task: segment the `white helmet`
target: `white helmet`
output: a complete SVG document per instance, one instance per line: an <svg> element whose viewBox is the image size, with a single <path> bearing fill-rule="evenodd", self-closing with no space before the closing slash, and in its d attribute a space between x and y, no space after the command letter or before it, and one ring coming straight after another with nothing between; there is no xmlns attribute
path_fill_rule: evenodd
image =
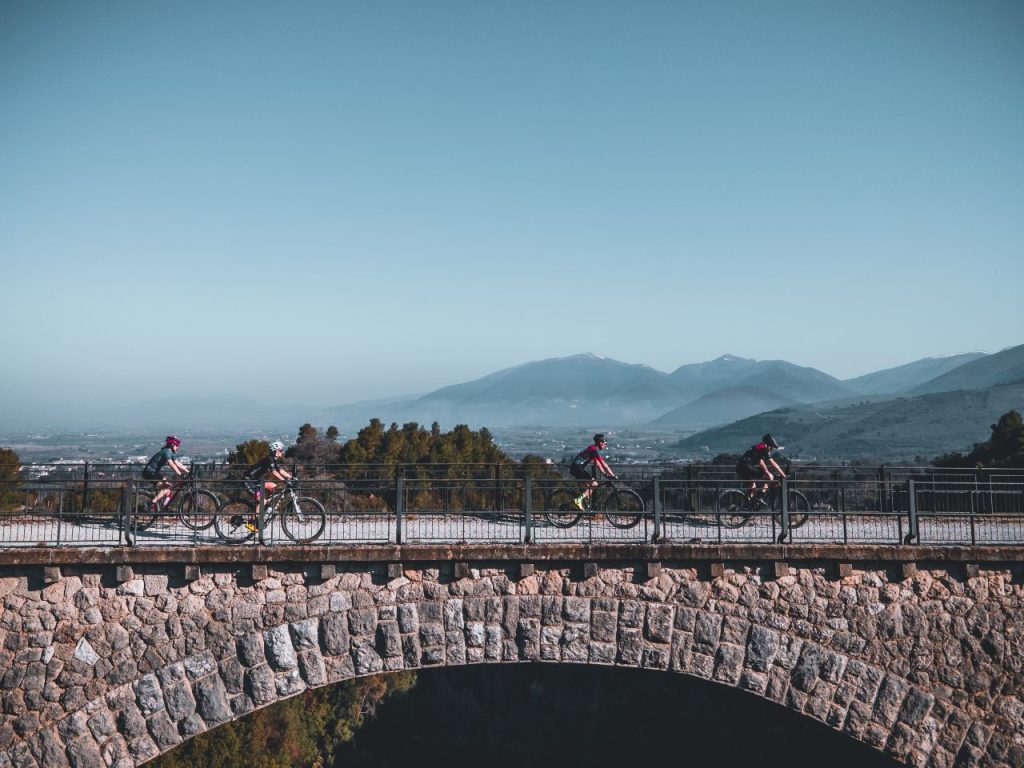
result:
<svg viewBox="0 0 1024 768"><path fill-rule="evenodd" d="M275 441L270 443L269 447L272 452L283 451L285 446L281 441Z"/></svg>

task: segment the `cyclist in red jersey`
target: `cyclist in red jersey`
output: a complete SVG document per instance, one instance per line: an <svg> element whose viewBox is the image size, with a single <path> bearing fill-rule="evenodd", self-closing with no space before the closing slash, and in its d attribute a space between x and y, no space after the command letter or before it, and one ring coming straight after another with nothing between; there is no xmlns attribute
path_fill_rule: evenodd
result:
<svg viewBox="0 0 1024 768"><path fill-rule="evenodd" d="M769 484L775 477L771 470L774 469L776 474L781 480L787 476L772 456L772 451L779 448L778 444L771 434L765 434L761 442L753 446L743 454L736 466L736 472L741 479L750 481L748 497L752 502L758 492L758 480L765 479L761 489L762 494L766 493L769 488Z"/></svg>
<svg viewBox="0 0 1024 768"><path fill-rule="evenodd" d="M599 483L596 478L598 468L604 476L617 479L617 477L599 451L606 449L607 443L604 433L594 434L592 445L577 454L572 461L569 468L573 477L585 483L582 493L573 499L574 506L581 511L588 507L590 497L594 489L598 487Z"/></svg>

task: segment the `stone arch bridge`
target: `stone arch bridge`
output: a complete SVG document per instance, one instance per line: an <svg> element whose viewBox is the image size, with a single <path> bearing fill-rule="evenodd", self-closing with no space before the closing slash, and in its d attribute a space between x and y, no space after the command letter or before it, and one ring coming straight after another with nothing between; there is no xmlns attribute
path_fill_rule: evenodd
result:
<svg viewBox="0 0 1024 768"><path fill-rule="evenodd" d="M136 766L202 732L304 690L363 675L449 665L534 662L615 665L707 678L789 707L913 766L1024 766L1024 591L1019 548L709 546L577 546L273 547L124 550L32 550L0 553L0 767Z"/></svg>

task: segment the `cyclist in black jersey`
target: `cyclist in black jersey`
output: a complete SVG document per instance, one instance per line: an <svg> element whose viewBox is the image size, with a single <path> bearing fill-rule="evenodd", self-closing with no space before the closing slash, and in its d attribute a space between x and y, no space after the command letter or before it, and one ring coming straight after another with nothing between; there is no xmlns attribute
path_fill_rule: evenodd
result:
<svg viewBox="0 0 1024 768"><path fill-rule="evenodd" d="M247 469L243 474L245 486L258 502L265 495L270 495L277 487L276 483L271 480L262 480L268 475L275 480L285 482L291 479L292 475L279 464L284 456L284 444L278 440L269 444L269 453ZM251 530L256 530L255 520L248 520L245 526Z"/></svg>
<svg viewBox="0 0 1024 768"><path fill-rule="evenodd" d="M768 491L770 482L774 479L772 468L781 480L787 476L772 456L772 451L779 448L778 444L771 434L765 434L761 442L753 446L743 454L736 466L736 472L741 479L751 481L748 490L748 499L752 501L758 493L758 480L765 479L761 489L762 495Z"/></svg>
<svg viewBox="0 0 1024 768"><path fill-rule="evenodd" d="M165 439L164 447L151 457L143 471L142 475L144 479L154 482L155 494L150 504L151 512L157 512L162 506L161 502L169 501L171 494L171 483L163 477L161 470L168 465L179 478L188 472L183 464L174 457L180 446L181 441L173 435L168 435Z"/></svg>
<svg viewBox="0 0 1024 768"><path fill-rule="evenodd" d="M593 490L598 487L599 483L596 478L598 468L604 476L618 479L600 452L608 445L604 434L598 433L593 436L593 444L578 453L572 461L569 468L572 476L585 484L582 493L573 499L574 506L581 511L586 509Z"/></svg>

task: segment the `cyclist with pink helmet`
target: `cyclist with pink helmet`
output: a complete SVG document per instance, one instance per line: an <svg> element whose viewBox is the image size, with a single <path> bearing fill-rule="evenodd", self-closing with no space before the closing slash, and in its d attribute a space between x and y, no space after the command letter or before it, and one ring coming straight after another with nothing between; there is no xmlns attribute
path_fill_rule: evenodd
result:
<svg viewBox="0 0 1024 768"><path fill-rule="evenodd" d="M163 476L161 470L168 465L179 478L188 473L186 468L175 456L182 442L175 435L168 435L165 439L165 443L162 449L152 456L142 473L143 479L154 482L156 492L150 505L151 511L156 512L162 507L161 502L168 501L171 494L171 483Z"/></svg>

